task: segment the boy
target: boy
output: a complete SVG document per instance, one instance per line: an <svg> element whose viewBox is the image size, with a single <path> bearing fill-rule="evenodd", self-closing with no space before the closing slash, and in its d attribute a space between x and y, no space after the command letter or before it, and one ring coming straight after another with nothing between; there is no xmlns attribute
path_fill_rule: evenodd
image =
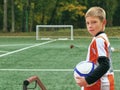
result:
<svg viewBox="0 0 120 90"><path fill-rule="evenodd" d="M88 32L93 36L93 38L89 46L88 50L87 59L85 60L93 62L95 65L96 63L97 68L91 73L92 74L86 77L76 77L76 79L75 79L77 84L81 87L83 87L83 90L114 90L114 73L113 73L110 55L110 44L107 36L104 31L106 23L106 14L104 10L102 8L98 7L94 7L90 8L87 12L85 16L86 24Z"/></svg>

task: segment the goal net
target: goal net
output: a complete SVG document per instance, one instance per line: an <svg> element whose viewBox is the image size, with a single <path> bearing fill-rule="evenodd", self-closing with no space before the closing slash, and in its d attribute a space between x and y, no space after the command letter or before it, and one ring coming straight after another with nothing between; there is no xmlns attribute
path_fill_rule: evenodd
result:
<svg viewBox="0 0 120 90"><path fill-rule="evenodd" d="M36 40L47 40L51 39L66 40L73 40L73 26L71 25L36 25Z"/></svg>

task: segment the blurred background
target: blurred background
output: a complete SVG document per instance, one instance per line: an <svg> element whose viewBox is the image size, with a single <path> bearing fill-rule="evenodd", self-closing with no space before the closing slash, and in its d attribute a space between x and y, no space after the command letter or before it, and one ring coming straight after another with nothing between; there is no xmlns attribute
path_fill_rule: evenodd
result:
<svg viewBox="0 0 120 90"><path fill-rule="evenodd" d="M107 14L107 27L111 27L120 26L120 0L0 0L0 21L1 19L0 26L0 33L5 32L34 32L36 28L36 25L73 25L75 29L76 28L83 28L87 27L85 25L84 15L85 13L90 7L95 6L99 6L105 9L105 10Z"/></svg>

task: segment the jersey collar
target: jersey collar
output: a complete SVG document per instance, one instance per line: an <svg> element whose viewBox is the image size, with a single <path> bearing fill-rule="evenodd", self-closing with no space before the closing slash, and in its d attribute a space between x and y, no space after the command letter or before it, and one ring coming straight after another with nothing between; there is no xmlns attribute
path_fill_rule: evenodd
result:
<svg viewBox="0 0 120 90"><path fill-rule="evenodd" d="M105 32L103 31L98 32L95 36L96 37L101 34Z"/></svg>

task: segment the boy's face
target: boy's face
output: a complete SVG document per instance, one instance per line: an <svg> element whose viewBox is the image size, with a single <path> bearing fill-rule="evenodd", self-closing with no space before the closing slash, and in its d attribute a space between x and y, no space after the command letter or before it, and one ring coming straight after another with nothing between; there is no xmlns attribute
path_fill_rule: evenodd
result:
<svg viewBox="0 0 120 90"><path fill-rule="evenodd" d="M98 17L94 17L88 16L90 17L86 17L86 24L88 32L93 36L95 36L98 32L103 31L105 26L106 22L105 20L101 21Z"/></svg>

